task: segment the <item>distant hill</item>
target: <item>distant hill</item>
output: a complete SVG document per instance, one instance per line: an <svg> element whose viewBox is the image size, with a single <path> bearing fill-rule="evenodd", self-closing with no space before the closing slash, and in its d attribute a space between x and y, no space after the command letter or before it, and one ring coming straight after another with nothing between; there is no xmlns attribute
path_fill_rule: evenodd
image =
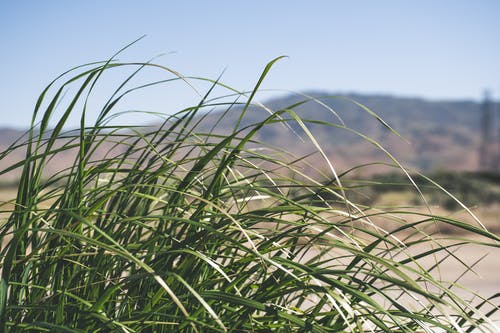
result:
<svg viewBox="0 0 500 333"><path fill-rule="evenodd" d="M328 108L335 112L342 120L345 126L371 137L385 147L406 164L423 171L430 171L438 169L476 171L479 167L478 163L480 108L480 103L469 101L431 101L419 98L409 98L379 95L371 95L351 94L339 96L325 92L314 91L305 94L319 99L320 103L316 101L310 101L294 109L302 118L343 124ZM321 143L334 163L341 169L369 161L379 161L384 158L383 154L358 136L343 129L328 127L320 125L310 125L311 130ZM296 141L282 125L262 131L261 140L290 148L290 142ZM271 100L264 103L269 108L276 111L304 100L304 96L291 95L286 97ZM393 134L365 110L353 101L365 106L377 114L401 135L406 141ZM242 122L249 124L268 115L265 111L254 108L249 111ZM237 119L237 112L227 116L219 125L221 129L233 127ZM301 132L299 126L291 125L296 131ZM291 144L291 148L299 148Z"/></svg>
<svg viewBox="0 0 500 333"><path fill-rule="evenodd" d="M406 164L424 171L430 171L438 169L474 171L478 169L478 150L480 139L479 131L480 113L480 104L472 101L431 101L419 98L396 97L392 96L351 94L339 96L326 92L314 91L305 94L316 98L320 101L310 101L294 109L303 118L342 124L333 111L340 117L345 125L372 138L384 146L399 159ZM384 160L383 154L357 135L340 128L309 124L309 128L322 145L334 165L341 169L347 168L355 164ZM283 146L300 154L307 152L307 145L291 144L300 141L289 129L280 125L273 125L263 130L259 135L259 139L273 145ZM290 95L263 102L269 109L277 111L304 100L304 95ZM20 130L0 128L0 153L16 139L24 133ZM238 118L238 112L229 112L217 125L218 131L222 134L233 128ZM252 107L242 120L242 126L256 122L269 115L264 110ZM390 132L376 119L351 100L364 105L377 114L404 137L409 143ZM202 128L207 130L215 124L218 115L216 111L205 118ZM0 160L0 170L16 159L23 159L22 152L17 156L10 156L6 159ZM304 133L296 123L290 121L290 126L299 134ZM4 181L16 175L2 176ZM68 161L73 157L65 156Z"/></svg>

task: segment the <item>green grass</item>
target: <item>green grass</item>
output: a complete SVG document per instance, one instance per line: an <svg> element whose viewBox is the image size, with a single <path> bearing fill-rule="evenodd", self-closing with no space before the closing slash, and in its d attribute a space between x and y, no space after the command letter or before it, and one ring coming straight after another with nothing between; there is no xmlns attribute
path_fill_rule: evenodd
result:
<svg viewBox="0 0 500 333"><path fill-rule="evenodd" d="M427 268L420 261L442 253L441 260L454 259L453 250L461 244L474 242L486 247L498 247L499 238L480 226L424 213L414 222L396 221L397 227L390 231L377 228L372 219L393 218L391 214L349 201L350 190L341 183L350 173L339 173L327 159L305 120L294 114L295 105L279 110L270 110L267 120L247 125L243 120L250 106L259 107L252 99L274 62L267 65L252 92L242 93L211 80L179 77L175 72L153 64L109 62L77 67L54 81L41 95L37 103L29 139L21 145L26 149L26 159L13 167L23 169L15 201L2 207L5 220L1 228L0 332L412 332L433 332L492 331L488 318L494 314L497 298L472 294L467 299L454 294L459 285L439 280L439 261ZM132 71L130 79L146 68L163 71L169 83L211 82L212 86L196 105L166 117L161 126L139 128L120 124L117 103L123 96L142 92L131 87L128 78L103 105L101 112L90 127L86 118L86 99L92 98L98 83L108 71ZM302 139L311 143L324 161L315 167L322 176L318 180L306 172L307 160L255 140L258 131L277 123L297 129L297 145ZM228 111L241 114L232 132L220 136L215 129L203 128L204 117L215 107L226 112L213 113L222 119ZM429 224L455 225L472 237L449 244L421 231ZM59 173L47 174L44 167L70 148L78 152L72 165ZM81 128L68 132L66 122L73 113L82 116ZM212 98L213 87L228 89L225 99ZM322 125L344 128L333 121ZM378 118L370 109L365 116ZM366 137L368 144L380 145ZM231 97L235 102L219 102ZM464 271L474 268L464 264Z"/></svg>

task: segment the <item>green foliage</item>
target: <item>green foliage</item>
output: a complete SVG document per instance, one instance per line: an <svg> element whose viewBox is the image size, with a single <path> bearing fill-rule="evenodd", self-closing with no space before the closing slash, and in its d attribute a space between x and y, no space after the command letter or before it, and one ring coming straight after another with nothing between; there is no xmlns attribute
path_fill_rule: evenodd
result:
<svg viewBox="0 0 500 333"><path fill-rule="evenodd" d="M449 210L455 210L460 208L460 201L470 206L494 204L500 201L500 178L498 173L488 172L456 172L442 171L433 173L427 176L416 174L411 177L426 197L429 203L435 205L439 205ZM363 188L365 203L372 204L376 201L378 197L388 192L403 192L414 191L413 186L404 175L397 173L389 173L387 174L379 174L372 177L365 182ZM456 200L442 191L436 191L436 187L428 180L431 179L456 197Z"/></svg>
<svg viewBox="0 0 500 333"><path fill-rule="evenodd" d="M3 208L7 216L1 228L0 332L425 332L437 331L460 332L476 328L486 331L495 298L463 299L453 292L460 286L442 281L435 272L440 262L430 267L421 266L420 259L442 254L440 261L452 257L452 249L469 241L443 245L420 230L423 225L438 223L453 225L475 235L481 245L498 247L499 238L480 227L424 213L417 222L402 223L392 231L380 230L371 219L385 216L383 212L369 210L350 201L342 182L346 174L337 174L308 128L310 124L294 112L295 105L270 111L265 120L249 124L237 121L231 134L217 135L216 124L209 130L202 126L206 110L224 107L226 112L217 113L221 122L238 104L239 120L256 104L251 100L272 64L267 66L253 92L244 94L214 82L197 105L166 117L161 126L141 127L114 125L118 101L129 94L141 92L127 85L144 67L164 71L168 81L191 82L172 71L153 64L129 64L110 61L79 67L58 78L42 93L37 103L29 139L22 145L26 150L26 160L0 172L4 174L16 167L23 168L13 208ZM313 166L318 170L326 170L335 181L325 185L306 172L308 162L257 140L259 131L276 124L293 130L325 157L323 164ZM108 100L93 125L86 126L86 104L105 72L129 69L134 71ZM58 173L46 175L44 167L69 150L78 152L72 165ZM234 102L222 103L211 95L214 87L229 89ZM68 132L64 127L69 116L80 112L82 127ZM48 129L51 119L57 119L54 129ZM340 126L324 120L320 126ZM62 98L67 87L71 93Z"/></svg>

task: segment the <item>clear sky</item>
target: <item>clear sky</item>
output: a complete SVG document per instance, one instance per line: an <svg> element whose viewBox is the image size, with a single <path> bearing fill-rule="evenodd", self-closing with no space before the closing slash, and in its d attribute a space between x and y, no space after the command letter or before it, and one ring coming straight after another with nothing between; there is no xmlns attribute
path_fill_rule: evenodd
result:
<svg viewBox="0 0 500 333"><path fill-rule="evenodd" d="M484 89L489 88L495 98L500 97L500 1L439 0L399 1L370 0L364 1L283 1L279 0L229 1L174 1L82 0L78 1L50 0L0 0L0 126L27 127L37 95L54 77L71 67L92 61L105 60L124 45L146 33L147 37L120 56L127 60L144 61L163 53L156 61L183 74L216 78L225 70L222 81L238 89L251 89L267 62L280 55L289 56L275 65L263 87L299 91L314 89L337 92L379 93L440 99L480 99ZM180 89L169 95L146 95L143 106L156 111L175 112L179 106L195 104L196 98L192 92Z"/></svg>

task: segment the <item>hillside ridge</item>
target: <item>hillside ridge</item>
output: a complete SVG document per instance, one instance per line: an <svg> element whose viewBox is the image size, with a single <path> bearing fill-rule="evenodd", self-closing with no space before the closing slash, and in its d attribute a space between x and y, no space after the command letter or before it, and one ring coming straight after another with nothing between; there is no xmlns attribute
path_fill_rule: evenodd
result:
<svg viewBox="0 0 500 333"><path fill-rule="evenodd" d="M389 95L372 95L355 93L339 94L323 91L308 91L301 94L292 94L282 97L272 98L262 103L270 109L275 111L286 108L310 96L311 100L293 110L304 119L323 121L345 126L368 136L380 143L405 164L422 171L429 171L443 169L450 170L475 171L479 170L478 157L480 138L479 128L481 112L481 103L468 100L448 100L436 101L418 97L401 97ZM309 128L325 149L329 156L341 169L352 165L384 159L379 149L373 149L367 142L351 132L339 128L309 124ZM289 145L290 140L294 140L292 133L283 126L270 126L259 133L258 139L273 145ZM0 126L0 152L4 150L26 131ZM252 105L242 120L241 126L255 123L270 114ZM217 131L223 134L232 130L239 114L236 110L227 114L217 125ZM401 135L406 141L392 133L359 105L364 105L378 115ZM216 111L206 117L201 128L210 129L220 114ZM0 161L0 168L4 168L12 163L13 158L23 159L24 155L20 151L19 154L12 154ZM294 152L299 155L306 152L297 146ZM297 125L291 122L291 127L299 132ZM496 102L496 111L500 109Z"/></svg>

